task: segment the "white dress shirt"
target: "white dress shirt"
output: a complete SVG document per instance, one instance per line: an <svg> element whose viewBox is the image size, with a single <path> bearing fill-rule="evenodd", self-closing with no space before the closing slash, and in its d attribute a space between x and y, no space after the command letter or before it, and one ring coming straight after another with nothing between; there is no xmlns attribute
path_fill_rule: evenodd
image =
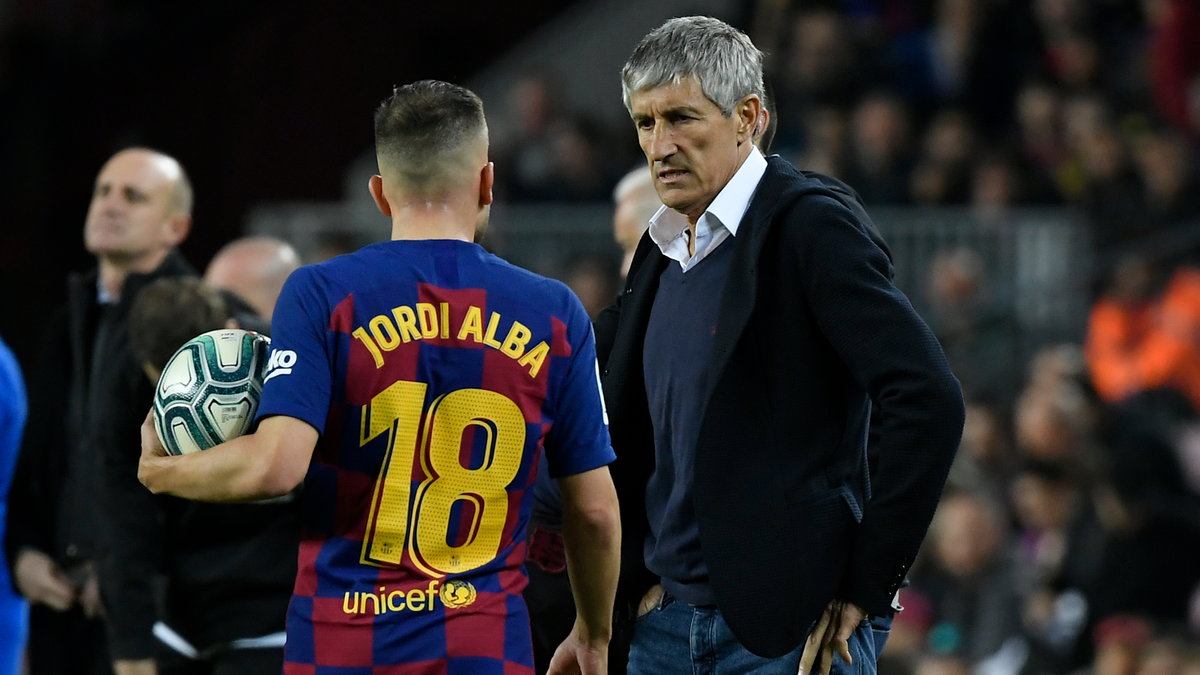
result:
<svg viewBox="0 0 1200 675"><path fill-rule="evenodd" d="M688 222L686 216L663 205L650 220L649 232L652 239L666 257L679 262L685 272L696 265L731 235L736 236L737 230L752 197L767 168L767 161L756 147L752 146L750 153L736 172L697 221L696 230L695 255L689 254L688 237Z"/></svg>

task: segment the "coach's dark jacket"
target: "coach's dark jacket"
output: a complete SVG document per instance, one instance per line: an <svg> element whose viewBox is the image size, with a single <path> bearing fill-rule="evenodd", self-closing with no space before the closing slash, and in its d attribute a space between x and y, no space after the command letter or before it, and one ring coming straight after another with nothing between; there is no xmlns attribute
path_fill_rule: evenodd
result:
<svg viewBox="0 0 1200 675"><path fill-rule="evenodd" d="M852 192L800 172L773 156L735 236L720 245L735 247L721 301L695 463L695 503L702 548L719 608L743 646L763 656L779 656L795 648L831 597L850 600L872 614L884 614L911 564L930 521L961 434L964 413L960 389L934 336L894 284L889 254ZM655 580L644 567L643 548L646 533L645 486L654 466L653 435L643 376L643 340L660 274L669 261L646 234L637 248L624 293L596 322L597 341L612 441L619 460L611 466L621 502L624 533L619 609L630 607ZM867 472L866 447L872 401L877 406L878 462L873 486Z"/></svg>

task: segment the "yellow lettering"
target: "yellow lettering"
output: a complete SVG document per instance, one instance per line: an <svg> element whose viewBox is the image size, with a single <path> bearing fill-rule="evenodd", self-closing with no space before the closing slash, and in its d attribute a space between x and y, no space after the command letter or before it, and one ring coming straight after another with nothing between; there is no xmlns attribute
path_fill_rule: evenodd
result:
<svg viewBox="0 0 1200 675"><path fill-rule="evenodd" d="M437 316L436 308L430 303L418 303L416 307L421 335L424 338L429 339L434 338L438 335Z"/></svg>
<svg viewBox="0 0 1200 675"><path fill-rule="evenodd" d="M493 311L490 315L488 325L483 339L483 343L496 349L500 349L501 345L495 338L495 336L500 319L500 315Z"/></svg>
<svg viewBox="0 0 1200 675"><path fill-rule="evenodd" d="M443 301L440 305L441 314L440 315L440 337L446 340L449 336L449 303Z"/></svg>
<svg viewBox="0 0 1200 675"><path fill-rule="evenodd" d="M393 309L393 315L396 321L400 335L404 342L408 342L421 337L416 325L416 317L412 309L407 306L400 306Z"/></svg>
<svg viewBox="0 0 1200 675"><path fill-rule="evenodd" d="M344 613L351 614L357 613L359 608L359 595L357 592L353 593L347 591L344 595L343 606ZM351 597L353 597L354 603L351 609L350 602Z"/></svg>
<svg viewBox="0 0 1200 675"><path fill-rule="evenodd" d="M408 608L414 611L423 611L425 608L426 593L420 589L412 589L407 592L406 598Z"/></svg>
<svg viewBox="0 0 1200 675"><path fill-rule="evenodd" d="M370 320L368 324L373 338L382 350L387 351L393 351L400 343L400 339L393 324L387 316L383 315L378 315Z"/></svg>
<svg viewBox="0 0 1200 675"><path fill-rule="evenodd" d="M359 593L361 600L361 613L366 614L370 613L377 614L381 613L378 599L374 594L368 593ZM374 606L371 612L367 611L367 601L369 598Z"/></svg>
<svg viewBox="0 0 1200 675"><path fill-rule="evenodd" d="M405 604L402 598L398 605L393 602L397 596L404 597L404 592L397 590L388 594L387 599L387 607L393 611L400 611L405 609Z"/></svg>
<svg viewBox="0 0 1200 675"><path fill-rule="evenodd" d="M500 348L502 352L515 359L520 357L523 353L526 345L532 336L530 329L515 320Z"/></svg>
<svg viewBox="0 0 1200 675"><path fill-rule="evenodd" d="M360 327L353 331L352 336L359 340L366 348L372 356L376 366L377 370L383 366L383 359L378 347L372 339L368 335L364 328Z"/></svg>
<svg viewBox="0 0 1200 675"><path fill-rule="evenodd" d="M468 337L472 337L473 341L477 343L482 342L482 321L480 308L475 306L468 306L463 323L457 335L457 339L461 341Z"/></svg>
<svg viewBox="0 0 1200 675"><path fill-rule="evenodd" d="M549 348L546 342L542 341L524 354L518 361L520 365L530 367L530 377L536 377L545 359L549 352Z"/></svg>

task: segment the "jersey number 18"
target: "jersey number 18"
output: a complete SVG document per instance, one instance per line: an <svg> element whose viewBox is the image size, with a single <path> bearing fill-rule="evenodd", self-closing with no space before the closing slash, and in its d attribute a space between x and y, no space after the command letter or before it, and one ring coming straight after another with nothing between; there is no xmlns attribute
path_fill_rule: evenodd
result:
<svg viewBox="0 0 1200 675"><path fill-rule="evenodd" d="M362 563L391 567L401 564L405 549L418 569L432 577L471 570L492 561L498 553L508 512L508 486L521 468L527 426L519 408L510 398L487 389L463 388L439 397L423 410L427 385L421 382L397 381L372 398L361 419L360 446L386 433L387 450L374 491L361 557ZM467 468L460 460L464 434L473 427L476 434L483 433L483 461L478 468ZM452 506L463 500L470 518L461 544L453 545L448 540ZM414 486L414 459L420 462L424 479Z"/></svg>

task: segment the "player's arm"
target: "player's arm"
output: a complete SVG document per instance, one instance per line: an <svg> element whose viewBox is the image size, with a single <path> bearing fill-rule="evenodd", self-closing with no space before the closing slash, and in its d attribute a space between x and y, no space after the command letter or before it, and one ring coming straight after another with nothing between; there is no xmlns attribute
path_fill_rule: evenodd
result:
<svg viewBox="0 0 1200 675"><path fill-rule="evenodd" d="M298 486L306 474L318 437L318 431L307 423L292 417L277 415L263 419L254 433L239 437L206 450L179 456L168 456L157 438L152 418L149 414L141 427L142 451L138 471L139 480L152 492L168 494L201 501L240 501L281 496Z"/></svg>
<svg viewBox="0 0 1200 675"><path fill-rule="evenodd" d="M578 664L581 672L606 672L607 650L612 628L612 614L619 569L620 533L620 517L616 493L607 465L562 478L558 480L563 499L563 528L569 576L577 610L577 617L571 634L556 653L550 669L552 673L572 660Z"/></svg>

